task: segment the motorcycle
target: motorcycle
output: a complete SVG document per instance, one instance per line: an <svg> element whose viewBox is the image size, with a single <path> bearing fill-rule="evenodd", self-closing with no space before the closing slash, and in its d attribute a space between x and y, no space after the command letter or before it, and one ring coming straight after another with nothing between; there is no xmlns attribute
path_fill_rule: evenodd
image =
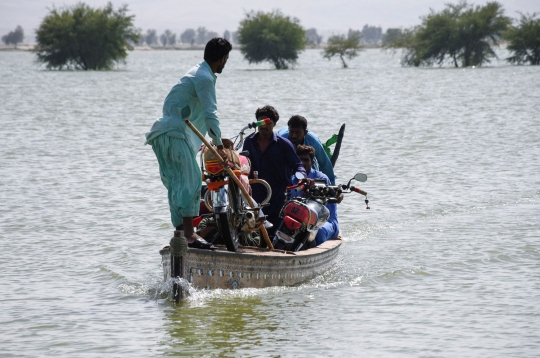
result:
<svg viewBox="0 0 540 358"><path fill-rule="evenodd" d="M309 186L301 173L297 173L296 176L299 180L298 184L286 188L286 201L280 212L280 217L283 219L273 239L273 245L275 249L295 252L307 248L314 242L318 229L328 221L330 213L325 204L337 204L339 196L343 194L355 192L366 196L366 206L368 202L367 197L367 193L359 188L351 185L353 179L364 183L367 179L367 175L358 172L346 185L327 185L324 180L316 180L313 186Z"/></svg>
<svg viewBox="0 0 540 358"><path fill-rule="evenodd" d="M202 200L209 214L202 215L198 228L199 233L206 227L216 227L217 231L211 234L210 242L215 244L224 243L228 251L237 251L239 245L246 246L259 246L260 241L259 228L260 223L264 223L265 219L260 210L269 202L272 192L268 183L261 179L248 179L251 168L249 159L247 158L248 152L238 152L243 146L245 131L268 123L269 119L259 121L253 122L242 128L239 134L232 138L234 147L228 149L228 164L247 193L251 192L251 185L264 185L267 191L267 196L262 202L251 207L249 202L235 182L229 178L229 174L224 167L209 148L203 146L201 153L201 171L207 189Z"/></svg>

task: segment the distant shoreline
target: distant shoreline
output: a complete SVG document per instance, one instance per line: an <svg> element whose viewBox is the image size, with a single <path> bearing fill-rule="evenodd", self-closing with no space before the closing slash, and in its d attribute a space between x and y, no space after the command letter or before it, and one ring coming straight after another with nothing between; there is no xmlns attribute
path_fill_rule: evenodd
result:
<svg viewBox="0 0 540 358"><path fill-rule="evenodd" d="M204 50L205 45L179 45L177 46L134 46L134 51L176 51L174 50L183 51L191 51L195 50L199 51ZM30 45L26 44L24 45L19 45L16 47L4 45L0 45L0 51L32 51L35 45ZM315 46L306 46L305 50L312 49L324 49L326 46L326 44ZM373 45L362 45L364 49L377 48L381 48L381 46ZM239 44L233 44L233 49L239 49Z"/></svg>

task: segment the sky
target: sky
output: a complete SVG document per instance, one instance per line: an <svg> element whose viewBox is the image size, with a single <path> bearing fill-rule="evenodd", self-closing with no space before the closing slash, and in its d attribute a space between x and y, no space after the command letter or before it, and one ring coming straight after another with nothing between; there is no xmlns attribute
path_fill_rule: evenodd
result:
<svg viewBox="0 0 540 358"><path fill-rule="evenodd" d="M267 12L277 8L286 15L298 18L304 28L317 28L319 35L328 36L332 34L345 33L350 29L361 30L365 24L383 27L383 32L390 27L409 27L420 23L420 17L429 13L430 8L439 12L447 2L455 3L459 0L283 0L111 0L115 8L127 3L131 14L135 15L135 26L143 30L154 29L160 34L167 29L179 34L189 27L194 29L203 26L222 35L225 30L236 31L239 23L250 10ZM18 24L22 26L27 37L24 42L29 42L29 38L33 38L33 33L51 8L75 5L79 0L0 0L0 36L14 30ZM519 16L517 12L540 13L540 0L500 0L508 16L515 18ZM83 2L93 7L103 7L108 0L84 0ZM488 1L479 1L469 0L470 4L483 5Z"/></svg>

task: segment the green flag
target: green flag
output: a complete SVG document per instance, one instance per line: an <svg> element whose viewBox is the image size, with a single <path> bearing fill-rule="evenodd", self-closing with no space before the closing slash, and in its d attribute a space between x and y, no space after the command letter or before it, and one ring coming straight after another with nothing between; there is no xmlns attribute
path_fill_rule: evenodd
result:
<svg viewBox="0 0 540 358"><path fill-rule="evenodd" d="M334 134L333 136L326 141L326 143L322 144L324 149L326 153L330 160L332 157L332 153L330 147L332 145L336 143L338 139L338 135Z"/></svg>

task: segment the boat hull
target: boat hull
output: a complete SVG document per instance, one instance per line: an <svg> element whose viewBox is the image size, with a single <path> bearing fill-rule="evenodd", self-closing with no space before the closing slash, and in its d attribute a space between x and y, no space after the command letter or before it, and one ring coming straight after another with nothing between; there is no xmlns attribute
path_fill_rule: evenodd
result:
<svg viewBox="0 0 540 358"><path fill-rule="evenodd" d="M261 288L275 286L293 286L308 280L325 272L333 265L341 245L342 239L332 239L317 247L294 253L288 253L248 247L240 247L237 252L229 252L223 246L214 251L190 248L183 260L183 270L185 278L196 288L203 289L218 289ZM171 267L170 248L167 246L160 251L164 272L165 281L171 278Z"/></svg>

